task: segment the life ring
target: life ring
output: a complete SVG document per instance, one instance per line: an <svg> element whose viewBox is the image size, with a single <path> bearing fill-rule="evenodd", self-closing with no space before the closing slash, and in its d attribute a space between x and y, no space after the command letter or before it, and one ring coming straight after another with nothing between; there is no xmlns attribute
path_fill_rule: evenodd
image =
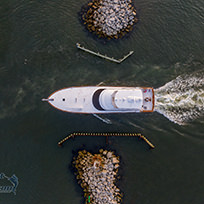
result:
<svg viewBox="0 0 204 204"><path fill-rule="evenodd" d="M145 102L151 102L151 98L149 97L147 97L143 100L145 100Z"/></svg>

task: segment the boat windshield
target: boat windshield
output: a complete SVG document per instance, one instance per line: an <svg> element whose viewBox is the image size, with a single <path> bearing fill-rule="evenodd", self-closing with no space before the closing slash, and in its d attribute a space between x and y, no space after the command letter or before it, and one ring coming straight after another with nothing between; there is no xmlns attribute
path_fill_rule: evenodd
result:
<svg viewBox="0 0 204 204"><path fill-rule="evenodd" d="M104 89L98 89L98 90L94 92L96 93L94 93L92 98L92 102L95 108L99 110L104 110L101 106L99 102L99 97L101 93Z"/></svg>

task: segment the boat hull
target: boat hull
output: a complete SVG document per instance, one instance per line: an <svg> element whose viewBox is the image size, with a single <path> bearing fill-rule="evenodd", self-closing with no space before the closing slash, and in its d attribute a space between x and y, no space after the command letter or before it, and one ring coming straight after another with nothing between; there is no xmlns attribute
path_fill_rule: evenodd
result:
<svg viewBox="0 0 204 204"><path fill-rule="evenodd" d="M65 88L57 91L50 95L48 99L44 99L51 105L57 109L62 111L75 113L96 114L121 113L126 113L149 112L153 112L154 108L154 92L153 88L147 87L118 87L96 86L86 86L82 87L75 87ZM107 101L105 100L111 100L106 96L110 92L117 93L115 97L115 101L108 101L109 105L105 104ZM133 108L129 106L134 106L135 103L139 107ZM126 98L128 97L124 97L124 94L129 94L127 101ZM101 91L105 97L100 99L101 95ZM139 101L133 98L136 97L141 101ZM104 104L100 104L103 102ZM112 97L112 95L109 96Z"/></svg>

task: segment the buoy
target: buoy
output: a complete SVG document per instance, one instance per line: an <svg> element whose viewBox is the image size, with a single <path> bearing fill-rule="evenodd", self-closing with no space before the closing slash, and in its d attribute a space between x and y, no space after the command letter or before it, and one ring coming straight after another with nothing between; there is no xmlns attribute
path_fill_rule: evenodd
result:
<svg viewBox="0 0 204 204"><path fill-rule="evenodd" d="M146 138L140 133L83 133L77 132L79 133L73 133L69 135L63 139L57 144L61 147L63 143L72 137L73 139L74 137L75 136L106 136L106 141L108 140L108 136L135 136L140 138L148 144L151 148L155 148L155 146Z"/></svg>

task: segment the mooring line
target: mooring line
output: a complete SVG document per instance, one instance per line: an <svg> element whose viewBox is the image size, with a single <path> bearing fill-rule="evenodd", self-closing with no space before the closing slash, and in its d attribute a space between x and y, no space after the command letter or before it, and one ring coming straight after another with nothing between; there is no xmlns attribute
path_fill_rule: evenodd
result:
<svg viewBox="0 0 204 204"><path fill-rule="evenodd" d="M105 137L112 136L131 136L138 137L142 139L153 149L156 147L145 137L145 136L140 133L89 133L79 132L75 132L77 133L73 133L69 135L63 139L59 142L58 143L59 146L62 146L63 143L69 139L74 137L77 136L107 136Z"/></svg>

